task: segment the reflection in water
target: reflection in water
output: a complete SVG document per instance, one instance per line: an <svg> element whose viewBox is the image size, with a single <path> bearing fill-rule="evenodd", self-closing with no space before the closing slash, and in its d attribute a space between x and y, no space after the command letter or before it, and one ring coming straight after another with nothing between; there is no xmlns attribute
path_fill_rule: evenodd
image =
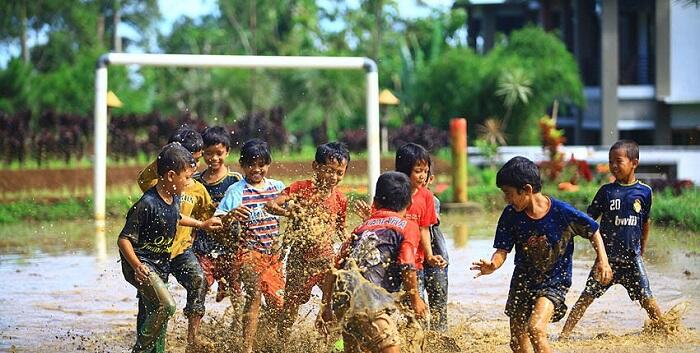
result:
<svg viewBox="0 0 700 353"><path fill-rule="evenodd" d="M96 232L95 237L95 256L98 263L104 263L107 259L107 255L106 236L104 232Z"/></svg>
<svg viewBox="0 0 700 353"><path fill-rule="evenodd" d="M454 224L452 228L453 229L453 233L454 247L458 249L464 248L467 244L468 238L468 226L465 224Z"/></svg>

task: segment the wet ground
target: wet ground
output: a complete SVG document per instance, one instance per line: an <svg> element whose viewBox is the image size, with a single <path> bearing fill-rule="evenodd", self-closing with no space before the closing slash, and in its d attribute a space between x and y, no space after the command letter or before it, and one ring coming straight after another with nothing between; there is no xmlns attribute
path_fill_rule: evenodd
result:
<svg viewBox="0 0 700 353"><path fill-rule="evenodd" d="M133 342L136 310L135 290L124 281L121 275L116 244L116 236L121 220L114 220L105 237L95 237L90 222L72 222L60 224L30 224L7 226L0 229L0 280L3 284L0 299L0 352L126 352ZM681 302L688 305L682 321L687 330L672 336L654 336L640 335L646 314L636 302L630 301L622 287L615 286L591 306L575 331L571 342L554 344L557 350L567 352L700 352L700 263L700 235L672 229L654 228L652 234L646 262L652 288L663 310ZM457 350L475 352L508 352L508 319L503 313L512 266L512 254L503 268L492 275L474 279L468 267L473 260L490 257L493 229L497 215L447 216L443 222L450 249L450 339L443 337L430 347L432 351ZM593 260L593 253L587 240L579 240L576 245L573 285L565 303L571 308L581 291ZM207 301L208 315L204 331L213 338L225 341L229 335L227 318L223 318L228 302L215 303L211 295ZM297 351L326 350L308 326L314 317L312 305L306 305L300 312L307 319L295 333ZM185 322L180 310L169 326L169 351L183 352ZM171 278L171 288L180 308L184 307L185 291ZM564 320L549 327L552 338L556 338ZM456 225L469 224L469 230Z"/></svg>

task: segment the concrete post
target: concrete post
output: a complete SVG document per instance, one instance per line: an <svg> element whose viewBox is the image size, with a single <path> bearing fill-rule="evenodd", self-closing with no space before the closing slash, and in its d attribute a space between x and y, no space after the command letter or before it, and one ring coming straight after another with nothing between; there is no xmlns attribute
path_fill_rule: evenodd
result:
<svg viewBox="0 0 700 353"><path fill-rule="evenodd" d="M618 4L617 0L602 0L601 27L601 141L601 145L607 146L611 145L620 138L617 124L618 120L618 97L617 93L619 78L619 73L618 16Z"/></svg>
<svg viewBox="0 0 700 353"><path fill-rule="evenodd" d="M467 123L465 118L455 118L450 120L450 129L452 150L453 202L458 203L466 203L468 198L467 189Z"/></svg>

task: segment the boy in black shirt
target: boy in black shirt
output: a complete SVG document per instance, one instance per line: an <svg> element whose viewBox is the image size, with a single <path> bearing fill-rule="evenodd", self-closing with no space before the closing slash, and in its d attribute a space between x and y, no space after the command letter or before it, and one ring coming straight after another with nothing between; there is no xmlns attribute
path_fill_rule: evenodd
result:
<svg viewBox="0 0 700 353"><path fill-rule="evenodd" d="M139 309L137 319L137 340L132 352L165 352L165 335L168 318L175 313L175 302L165 286L169 272L171 249L178 221L181 225L214 230L221 227L221 221L216 217L203 222L180 215L179 204L181 191L190 183L196 164L192 154L178 143L170 143L163 148L159 154L157 162L158 180L156 185L146 191L138 202L129 210L125 226L119 235L118 244L122 261L122 271L126 280L138 289Z"/></svg>

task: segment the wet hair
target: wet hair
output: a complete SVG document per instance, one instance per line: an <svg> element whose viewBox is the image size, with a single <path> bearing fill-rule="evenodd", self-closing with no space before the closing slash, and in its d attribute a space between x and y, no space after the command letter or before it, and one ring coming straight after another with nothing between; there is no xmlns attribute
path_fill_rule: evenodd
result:
<svg viewBox="0 0 700 353"><path fill-rule="evenodd" d="M325 144L319 145L316 150L315 158L315 162L319 164L326 164L332 161L336 161L339 163L346 161L348 165L350 161L350 155L348 149L344 143L334 142L330 142Z"/></svg>
<svg viewBox="0 0 700 353"><path fill-rule="evenodd" d="M411 201L411 184L408 176L400 172L391 171L381 174L376 183L376 190L374 198L374 202L377 209L386 209L398 212L407 208Z"/></svg>
<svg viewBox="0 0 700 353"><path fill-rule="evenodd" d="M168 143L177 142L179 143L191 153L195 153L203 150L204 146L203 140L201 134L187 125L183 125L177 129L171 136Z"/></svg>
<svg viewBox="0 0 700 353"><path fill-rule="evenodd" d="M432 165L429 152L421 145L413 143L407 143L399 148L396 152L395 163L395 170L410 176L414 166L420 162L425 162L428 166L429 171Z"/></svg>
<svg viewBox="0 0 700 353"><path fill-rule="evenodd" d="M239 163L243 166L249 166L254 164L258 160L262 161L266 164L271 164L271 154L267 143L261 139L255 138L245 142L241 148L240 152L240 156Z"/></svg>
<svg viewBox="0 0 700 353"><path fill-rule="evenodd" d="M229 134L224 127L217 126L206 128L202 134L204 148L216 145L221 144L225 147L227 151L230 149L231 142Z"/></svg>
<svg viewBox="0 0 700 353"><path fill-rule="evenodd" d="M167 172L172 170L178 174L190 167L195 167L196 163L190 151L189 151L178 142L172 142L162 148L158 155L156 164L158 176L161 177L165 176Z"/></svg>
<svg viewBox="0 0 700 353"><path fill-rule="evenodd" d="M630 140L620 140L615 143L611 147L609 152L621 149L625 151L627 157L631 160L639 160L639 147L636 141Z"/></svg>
<svg viewBox="0 0 700 353"><path fill-rule="evenodd" d="M506 186L514 187L519 190L521 190L528 184L532 186L533 192L537 193L541 191L542 185L539 170L536 164L525 157L517 156L505 163L497 173L496 178L496 183L499 188Z"/></svg>

